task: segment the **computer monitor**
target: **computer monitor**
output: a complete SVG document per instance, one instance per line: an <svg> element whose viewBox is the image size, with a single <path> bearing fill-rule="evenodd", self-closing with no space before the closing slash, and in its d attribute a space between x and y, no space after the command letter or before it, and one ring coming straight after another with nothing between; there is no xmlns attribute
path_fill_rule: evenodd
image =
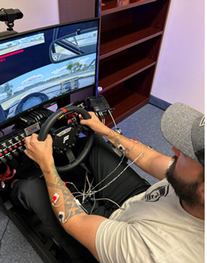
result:
<svg viewBox="0 0 207 263"><path fill-rule="evenodd" d="M91 87L93 88L93 95L96 95L97 81L98 47L99 23L99 19L95 18L82 21L66 24L57 25L13 35L4 38L0 38L0 128L8 124L14 123L18 117L44 105L51 105L55 102L59 101L65 97L70 97L71 94L82 90Z"/></svg>

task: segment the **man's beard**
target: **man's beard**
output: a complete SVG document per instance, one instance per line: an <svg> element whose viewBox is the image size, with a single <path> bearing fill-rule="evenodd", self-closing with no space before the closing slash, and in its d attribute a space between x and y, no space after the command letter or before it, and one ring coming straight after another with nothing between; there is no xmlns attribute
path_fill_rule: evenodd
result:
<svg viewBox="0 0 207 263"><path fill-rule="evenodd" d="M180 200L185 202L185 203L191 207L193 207L200 204L200 196L198 193L197 189L201 182L197 182L191 183L187 182L182 179L178 177L175 171L175 168L177 160L177 156L175 156L173 157L174 161L172 164L168 169L166 173L166 177L168 181L172 186L174 189L176 194L180 199Z"/></svg>

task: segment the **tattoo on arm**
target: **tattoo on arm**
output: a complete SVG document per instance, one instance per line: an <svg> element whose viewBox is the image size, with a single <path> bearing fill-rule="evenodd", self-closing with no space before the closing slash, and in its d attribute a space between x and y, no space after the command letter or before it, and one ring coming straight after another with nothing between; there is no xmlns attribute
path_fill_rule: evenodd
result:
<svg viewBox="0 0 207 263"><path fill-rule="evenodd" d="M48 171L43 169L42 172L46 174L50 174L50 171Z"/></svg>
<svg viewBox="0 0 207 263"><path fill-rule="evenodd" d="M67 220L75 215L79 214L84 213L84 210L78 205L77 204L74 197L70 191L65 185L64 183L59 176L59 175L55 167L54 163L50 165L53 169L52 173L50 174L53 176L54 182L55 183L52 183L47 180L46 183L48 187L52 188L57 192L61 195L64 201L64 211L61 211L65 213ZM48 171L43 171L48 174L51 172ZM62 193L59 193L60 192Z"/></svg>
<svg viewBox="0 0 207 263"><path fill-rule="evenodd" d="M123 150L119 148L119 145L121 145L120 139L122 138L119 134L115 134L111 131L107 134L103 134L103 136L109 140L112 139L113 141L114 146L120 150L127 158L134 147L135 145L135 141L132 148L130 150L128 147L124 149Z"/></svg>

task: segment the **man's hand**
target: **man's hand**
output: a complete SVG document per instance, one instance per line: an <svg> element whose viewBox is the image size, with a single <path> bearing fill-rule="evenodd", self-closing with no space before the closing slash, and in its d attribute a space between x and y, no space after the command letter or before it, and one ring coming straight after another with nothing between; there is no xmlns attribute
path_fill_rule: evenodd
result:
<svg viewBox="0 0 207 263"><path fill-rule="evenodd" d="M90 127L93 131L100 135L104 136L104 134L106 134L110 132L110 129L101 122L97 116L96 116L94 112L89 112L90 116L91 114L91 119L84 119L80 116L81 117L81 121L79 122L83 125L86 125Z"/></svg>
<svg viewBox="0 0 207 263"><path fill-rule="evenodd" d="M46 137L45 141L40 141L38 140L38 136L37 134L33 134L30 136L25 138L26 143L25 144L26 146L25 153L29 158L33 160L41 166L41 164L46 163L49 161L50 163L54 162L53 158L52 139L50 135L47 135L47 139Z"/></svg>

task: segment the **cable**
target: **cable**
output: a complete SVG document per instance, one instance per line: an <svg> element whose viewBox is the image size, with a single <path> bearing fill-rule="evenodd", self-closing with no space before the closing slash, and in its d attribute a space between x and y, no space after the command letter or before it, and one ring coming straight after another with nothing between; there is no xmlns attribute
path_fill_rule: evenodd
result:
<svg viewBox="0 0 207 263"><path fill-rule="evenodd" d="M72 210L74 201L87 213L90 214L92 213L95 206L97 200L106 200L110 201L115 204L121 209L122 209L116 202L110 199L106 198L96 198L95 199L95 194L101 191L107 187L111 184L117 179L132 165L144 155L148 150L152 148L153 147L148 146L146 150L143 153L143 144L140 142L139 142L142 146L142 150L140 154L129 164L115 177L101 188L97 190L94 189L103 182L115 171L116 171L123 161L124 155L118 165L114 168L112 172L111 172L102 180L92 188L92 183L89 182L88 178L87 169L86 172L86 178L84 186L84 190L83 193L80 192L75 185L71 182L66 182L66 184L68 183L74 186L74 188L78 191L73 193L72 193L62 202L58 205L52 204L54 207L58 207L62 205L68 198L75 194L80 194L75 197L74 198L72 203L71 208L65 221L63 222L64 213L62 211L61 217L58 218L64 223L67 222L67 221L70 216L71 210ZM84 208L77 198L78 197L82 197L83 199L83 204L88 196L94 203L90 213ZM88 186L89 188L87 192L85 192L86 186L86 181L88 182ZM94 196L93 198L90 197Z"/></svg>
<svg viewBox="0 0 207 263"><path fill-rule="evenodd" d="M86 197L85 199L86 193L85 195L86 191L86 180L88 184L88 191L86 192L91 192L92 185L94 180L94 178L93 178L91 183L89 182L88 175L88 171L86 167L85 183L84 184L83 196L82 203L86 203L85 202ZM88 196L89 198L91 197L89 196Z"/></svg>
<svg viewBox="0 0 207 263"><path fill-rule="evenodd" d="M99 185L108 178L111 174L115 172L121 164L123 161L125 156L123 153L123 155L120 162L119 163L114 169L113 171L112 171L104 178L98 183L97 182L96 186L93 187L92 191Z"/></svg>
<svg viewBox="0 0 207 263"><path fill-rule="evenodd" d="M105 118L102 112L98 112L98 113L101 118L103 124L105 124Z"/></svg>
<svg viewBox="0 0 207 263"><path fill-rule="evenodd" d="M72 196L72 192L70 195L69 193L69 196L58 205L56 205L52 203L52 206L56 207L56 208L61 206L62 204L66 202L68 198Z"/></svg>
<svg viewBox="0 0 207 263"><path fill-rule="evenodd" d="M94 199L91 198L92 201L94 201L93 205L91 209L90 213L91 215L94 209L96 204L96 200L98 199L95 198L95 194L93 195L94 197Z"/></svg>
<svg viewBox="0 0 207 263"><path fill-rule="evenodd" d="M121 206L117 203L114 201L108 198L97 198L95 199L96 201L103 200L107 200L115 204L119 209L123 210L125 209L121 208Z"/></svg>
<svg viewBox="0 0 207 263"><path fill-rule="evenodd" d="M108 178L121 164L123 160L124 156L124 154L120 162L115 169L111 172L101 181L89 191L89 190L85 193L88 194L89 198L92 195L97 193L101 191L107 187L112 183L132 165L152 147L148 146L146 150L143 153L143 144L140 142L139 142L142 146L142 150L140 154L137 158L134 159L134 161L127 165L120 173L104 186L101 188L97 190L95 190L95 188Z"/></svg>
<svg viewBox="0 0 207 263"><path fill-rule="evenodd" d="M4 230L2 235L0 239L0 247L1 249L1 244L5 234L7 230L8 226L10 222L10 220L9 218L6 224L5 230Z"/></svg>
<svg viewBox="0 0 207 263"><path fill-rule="evenodd" d="M108 112L114 124L115 128L116 130L117 128L117 126L112 114L111 115L111 111L109 109Z"/></svg>
<svg viewBox="0 0 207 263"><path fill-rule="evenodd" d="M98 190L93 192L94 193L96 194L97 193L101 191L107 187L117 179L122 174L133 164L145 153L152 147L148 146L146 150L143 152L143 144L139 142L142 146L142 151L138 157L134 159L134 161L129 164L124 168L122 172L121 172L114 178L108 183L104 186ZM94 190L97 185L93 188ZM108 177L111 173L107 176Z"/></svg>

